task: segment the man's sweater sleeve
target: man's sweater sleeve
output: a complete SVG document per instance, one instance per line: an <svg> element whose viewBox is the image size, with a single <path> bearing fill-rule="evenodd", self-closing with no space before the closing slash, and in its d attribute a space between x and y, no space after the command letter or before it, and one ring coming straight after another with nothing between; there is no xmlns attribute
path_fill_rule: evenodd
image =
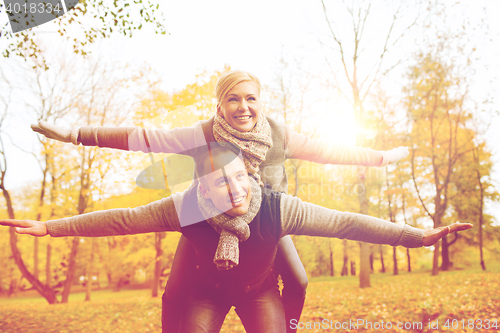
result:
<svg viewBox="0 0 500 333"><path fill-rule="evenodd" d="M46 223L48 233L53 237L73 236L96 237L122 235L167 231L180 231L180 225L178 215L175 207L178 201L182 200L183 193L175 193L169 197L156 201L147 205L131 209L112 209L88 213L71 217L48 221Z"/></svg>
<svg viewBox="0 0 500 333"><path fill-rule="evenodd" d="M125 150L160 153L181 153L207 144L202 130L201 123L197 123L195 126L170 129L145 129L137 127L81 127L79 131L79 141L86 146L97 146L103 148L111 148Z"/></svg>
<svg viewBox="0 0 500 333"><path fill-rule="evenodd" d="M383 153L372 149L332 143L327 141L309 138L292 130L289 126L285 126L285 146L286 158L306 160L318 163L327 164L352 165L373 166L379 166L383 165Z"/></svg>
<svg viewBox="0 0 500 333"><path fill-rule="evenodd" d="M302 235L330 237L360 241L377 244L385 244L393 246L400 245L409 248L421 247L422 243L424 230L411 227L407 225L402 226L377 218L355 213L343 212L325 208L314 204L303 202L299 198L284 194L281 194L280 211L282 231L281 236L290 235Z"/></svg>

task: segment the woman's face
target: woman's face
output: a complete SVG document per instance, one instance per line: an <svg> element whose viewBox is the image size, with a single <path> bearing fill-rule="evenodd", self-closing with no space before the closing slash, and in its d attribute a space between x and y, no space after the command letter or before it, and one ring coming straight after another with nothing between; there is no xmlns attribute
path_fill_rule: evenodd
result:
<svg viewBox="0 0 500 333"><path fill-rule="evenodd" d="M248 132L254 127L261 112L261 105L259 91L255 84L250 81L243 81L234 86L226 95L220 103L219 107L226 121L235 129L241 132Z"/></svg>

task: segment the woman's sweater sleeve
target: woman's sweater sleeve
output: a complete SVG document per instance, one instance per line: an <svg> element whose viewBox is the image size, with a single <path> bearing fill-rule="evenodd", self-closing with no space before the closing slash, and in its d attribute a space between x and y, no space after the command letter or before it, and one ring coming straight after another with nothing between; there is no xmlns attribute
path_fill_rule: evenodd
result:
<svg viewBox="0 0 500 333"><path fill-rule="evenodd" d="M181 153L194 148L206 145L206 141L202 129L201 124L197 123L195 126L170 129L145 129L137 127L81 127L79 131L79 142L86 146L98 146L104 148L111 148L125 150L160 153Z"/></svg>
<svg viewBox="0 0 500 333"><path fill-rule="evenodd" d="M293 159L299 159L306 160L318 163L327 164L357 165L368 166L379 166L383 165L383 153L372 149L345 145L332 143L321 140L309 138L292 130L289 126L285 126L285 148L286 158Z"/></svg>
<svg viewBox="0 0 500 333"><path fill-rule="evenodd" d="M281 236L290 235L302 235L330 237L360 241L377 244L385 244L393 246L403 246L409 248L421 247L422 243L424 230L415 228L408 225L401 226L378 218L360 214L345 212L341 212L334 210L325 208L314 204L303 202L299 198L284 194L281 194L280 211L282 231Z"/></svg>
<svg viewBox="0 0 500 333"><path fill-rule="evenodd" d="M112 209L88 213L71 217L48 221L46 223L48 233L53 237L74 236L97 237L135 234L152 232L171 231L180 231L180 225L177 213L176 206L180 207L179 203L182 199L184 192L175 194L147 205L131 209Z"/></svg>

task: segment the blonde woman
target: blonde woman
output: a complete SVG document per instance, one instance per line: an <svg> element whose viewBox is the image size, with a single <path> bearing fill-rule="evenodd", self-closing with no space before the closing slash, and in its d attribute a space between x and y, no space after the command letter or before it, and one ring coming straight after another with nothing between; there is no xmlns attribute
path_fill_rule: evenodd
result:
<svg viewBox="0 0 500 333"><path fill-rule="evenodd" d="M181 153L188 154L212 142L229 142L241 149L245 166L249 174L255 177L258 183L274 190L287 193L287 181L284 164L285 159L301 159L319 163L372 166L383 166L408 156L408 149L402 147L387 151L377 151L365 148L340 145L309 138L293 131L290 127L282 125L263 114L260 97L261 87L259 79L251 73L235 70L223 74L218 81L216 88L217 106L216 115L191 127L170 129L142 129L134 127L82 127L64 128L41 122L37 125L32 125L33 130L50 138L65 142L126 150L163 153ZM176 332L183 309L184 299L190 285L190 277L196 274L196 261L193 248L185 238L181 236L163 298L162 327L165 332ZM305 298L307 283L307 275L289 235L280 239L276 261L276 272L281 275L284 286L282 296L287 323L300 318ZM178 209L182 204L182 194L175 205ZM296 331L287 325L287 332Z"/></svg>

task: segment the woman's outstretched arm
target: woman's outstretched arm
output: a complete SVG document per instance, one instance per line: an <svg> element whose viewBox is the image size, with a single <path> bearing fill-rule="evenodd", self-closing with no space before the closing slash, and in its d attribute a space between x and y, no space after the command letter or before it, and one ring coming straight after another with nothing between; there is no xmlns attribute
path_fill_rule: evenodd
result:
<svg viewBox="0 0 500 333"><path fill-rule="evenodd" d="M76 126L72 128L53 125L41 120L38 124L31 124L32 130L45 136L48 138L77 145L81 143L86 146L97 146L103 148L109 148L125 150L160 153L184 153L198 147L206 145L206 141L201 127L201 123L188 127L169 129L145 129L138 127L89 127L91 126L80 127Z"/></svg>
<svg viewBox="0 0 500 333"><path fill-rule="evenodd" d="M400 147L387 151L378 151L368 148L359 147L333 143L323 140L313 139L293 131L290 127L285 125L284 127L285 135L285 146L286 158L306 160L318 163L329 164L351 165L374 166L384 166L391 163L394 163L403 158L407 157L409 153L408 148L404 147Z"/></svg>

